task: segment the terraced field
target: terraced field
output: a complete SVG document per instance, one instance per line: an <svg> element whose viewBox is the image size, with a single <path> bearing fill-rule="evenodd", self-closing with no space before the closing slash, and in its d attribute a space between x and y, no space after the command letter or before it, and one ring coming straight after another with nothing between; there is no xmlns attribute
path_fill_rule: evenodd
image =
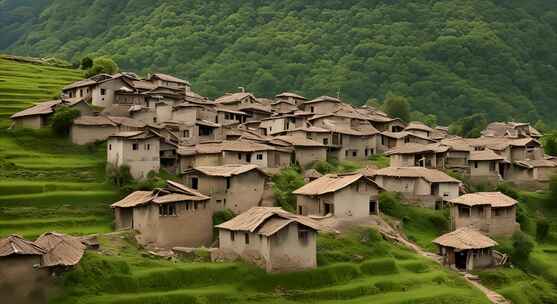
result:
<svg viewBox="0 0 557 304"><path fill-rule="evenodd" d="M70 233L81 234L110 231L112 220L108 204L118 198L116 191L104 183L104 165L105 153L103 147L78 147L51 134L49 130L6 130L10 123L8 118L11 114L37 102L50 99L59 94L60 88L66 84L82 77L82 71L13 61L0 57L0 237L13 233L32 238L46 231L53 230Z"/></svg>
<svg viewBox="0 0 557 304"><path fill-rule="evenodd" d="M64 277L67 294L56 301L62 303L206 303L265 303L282 304L305 303L437 303L489 303L482 294L468 285L456 274L403 248L398 247L377 237L376 233L369 230L359 230L340 236L320 235L318 257L322 266L316 269L297 273L269 274L242 263L218 263L194 262L181 260L169 261L147 256L130 241L125 241L119 236L113 236L111 240L106 237L101 238L101 252L89 252L78 268ZM344 262L328 261L331 257L346 255ZM375 236L368 240L370 234Z"/></svg>
<svg viewBox="0 0 557 304"><path fill-rule="evenodd" d="M83 78L83 72L79 70L61 68L52 66L18 62L17 61L9 60L0 55L0 127L4 127L8 126L10 122L8 118L11 114L40 101L50 100L59 95L60 90L64 85Z"/></svg>

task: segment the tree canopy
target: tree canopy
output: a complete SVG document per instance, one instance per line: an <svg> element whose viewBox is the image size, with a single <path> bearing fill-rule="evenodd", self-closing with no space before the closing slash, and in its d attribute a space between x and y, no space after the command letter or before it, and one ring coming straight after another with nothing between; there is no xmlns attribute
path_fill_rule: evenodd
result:
<svg viewBox="0 0 557 304"><path fill-rule="evenodd" d="M126 0L116 1L94 0L22 0L18 1L0 1L0 51L23 55L59 57L77 63L85 56L109 56L124 69L143 74L155 71L175 74L191 81L195 91L213 98L241 86L260 96L271 96L283 90L294 90L308 97L340 94L344 100L359 105L369 100L384 100L388 92L407 98L412 110L435 115L440 124L449 124L457 119L483 112L488 120L519 120L535 122L542 118L551 128L556 126L557 104L557 2L552 0L447 0L439 1L337 0L310 1L304 0L268 1Z"/></svg>

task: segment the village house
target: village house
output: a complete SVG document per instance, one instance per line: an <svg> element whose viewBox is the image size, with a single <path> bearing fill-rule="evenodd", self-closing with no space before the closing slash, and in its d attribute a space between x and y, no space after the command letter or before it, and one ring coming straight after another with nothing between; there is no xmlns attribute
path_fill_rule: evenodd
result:
<svg viewBox="0 0 557 304"><path fill-rule="evenodd" d="M47 126L49 118L53 115L55 111L61 107L67 107L79 110L81 115L93 115L93 109L82 99L64 100L60 99L50 101L42 102L9 116L13 123L12 128L26 128L39 129Z"/></svg>
<svg viewBox="0 0 557 304"><path fill-rule="evenodd" d="M141 244L167 248L178 246L194 247L207 246L212 242L213 232L212 216L213 212L209 205L210 197L204 195L193 189L169 180L163 189L155 189L151 191L136 191L110 206L113 208L115 219L115 226L117 230L130 229L137 232L137 238Z"/></svg>
<svg viewBox="0 0 557 304"><path fill-rule="evenodd" d="M519 225L516 221L516 206L518 202L514 199L500 192L478 192L463 195L449 200L450 204L451 224L453 229L458 229L464 227L473 227L491 236L509 236L519 229Z"/></svg>
<svg viewBox="0 0 557 304"><path fill-rule="evenodd" d="M557 173L557 162L554 160L540 159L532 160L526 159L528 160L520 160L515 162L514 165L508 175L513 182L525 185L528 184L533 184L537 182L548 182L551 178L551 177Z"/></svg>
<svg viewBox="0 0 557 304"><path fill-rule="evenodd" d="M299 104L299 107L302 111L309 112L316 114L324 114L331 113L337 109L338 104L343 102L339 99L334 97L326 96L322 96Z"/></svg>
<svg viewBox="0 0 557 304"><path fill-rule="evenodd" d="M447 175L441 171L419 167L390 167L380 169L373 172L374 180L381 187L388 191L398 192L402 194L405 200L410 202L419 204L421 206L431 208L440 208L445 202L458 197L459 191L460 181Z"/></svg>
<svg viewBox="0 0 557 304"><path fill-rule="evenodd" d="M275 96L276 100L275 102L278 102L285 101L291 104L293 104L297 107L298 106L304 102L307 101L307 98L297 94L289 92L284 92Z"/></svg>
<svg viewBox="0 0 557 304"><path fill-rule="evenodd" d="M273 113L271 106L264 105L260 103L248 103L246 104L239 104L237 107L239 111L245 112L246 118L241 122L252 121L259 121L266 118L270 117Z"/></svg>
<svg viewBox="0 0 557 304"><path fill-rule="evenodd" d="M296 136L276 136L268 143L273 144L280 146L282 142L282 144L287 146L291 146L295 149L292 154L292 158L294 162L303 168L317 161L325 161L327 158L327 147L318 142L304 137Z"/></svg>
<svg viewBox="0 0 557 304"><path fill-rule="evenodd" d="M224 252L230 252L241 257L245 260L256 264L269 272L276 272L297 271L317 267L316 250L317 231L321 229L317 222L309 218L289 213L280 208L274 207L254 207L226 222L216 226L219 231L219 249Z"/></svg>
<svg viewBox="0 0 557 304"><path fill-rule="evenodd" d="M51 272L59 272L76 265L79 263L85 252L86 247L79 238L55 232L47 232L38 237L34 243L44 249L45 253L41 257L41 267L48 267Z"/></svg>
<svg viewBox="0 0 557 304"><path fill-rule="evenodd" d="M379 204L378 197L383 188L360 173L348 173L344 174L327 174L293 191L297 199L297 213L301 215L310 215L325 216L329 214L341 218L359 218L366 217L373 214L379 214Z"/></svg>
<svg viewBox="0 0 557 304"><path fill-rule="evenodd" d="M306 115L300 115L288 114L290 115L275 116L266 118L261 120L260 127L266 129L266 134L271 135L275 134L279 134L286 131L298 128L302 128L306 126Z"/></svg>
<svg viewBox="0 0 557 304"><path fill-rule="evenodd" d="M72 143L80 145L92 143L107 140L110 136L119 132L136 131L140 131L147 127L145 123L126 117L120 117L97 115L99 116L80 116L74 120L70 129L70 138Z"/></svg>
<svg viewBox="0 0 557 304"><path fill-rule="evenodd" d="M469 173L470 179L477 182L479 181L484 182L495 183L503 179L502 173L504 172L500 164L505 158L488 149L485 150L475 151L471 151L469 157L470 166L469 164L470 171Z"/></svg>
<svg viewBox="0 0 557 304"><path fill-rule="evenodd" d="M491 122L481 133L482 137L495 137L518 138L532 138L537 139L541 138L542 134L528 123L506 122Z"/></svg>
<svg viewBox="0 0 557 304"><path fill-rule="evenodd" d="M191 146L180 146L177 152L179 156L181 173L190 168L202 166L219 166L229 164L251 164L256 165L261 168L281 168L289 166L292 161L291 156L292 150L285 147L275 147L254 141L245 140L207 142L198 144Z"/></svg>
<svg viewBox="0 0 557 304"><path fill-rule="evenodd" d="M239 92L237 93L227 93L224 95L218 98L214 101L217 104L225 105L230 106L237 106L240 104L257 103L257 99L256 98L253 94L246 92Z"/></svg>
<svg viewBox="0 0 557 304"><path fill-rule="evenodd" d="M431 127L428 126L423 123L415 121L413 121L408 124L404 130L404 131L409 132L421 137L429 138L434 131Z"/></svg>
<svg viewBox="0 0 557 304"><path fill-rule="evenodd" d="M431 241L439 247L439 255L443 257L443 264L460 270L471 271L480 268L495 266L496 262L493 249L498 243L486 236L477 230L469 227L464 227L445 234Z"/></svg>
<svg viewBox="0 0 557 304"><path fill-rule="evenodd" d="M201 166L186 170L181 177L185 185L200 192L201 193L211 197L210 201L210 205L213 210L220 210L229 209L236 214L246 211L252 207L261 206L268 176L260 169L255 165L229 165L219 166Z"/></svg>
<svg viewBox="0 0 557 304"><path fill-rule="evenodd" d="M165 87L174 89L183 90L184 94L191 91L191 84L186 81L171 75L160 73L149 74L146 80L152 83L157 87Z"/></svg>
<svg viewBox="0 0 557 304"><path fill-rule="evenodd" d="M41 247L16 235L11 235L0 240L0 284L5 288L0 288L0 299L5 303L46 303L46 295L40 292L44 290L44 283L48 281L49 277L49 273L46 269L40 268L41 258L46 251Z"/></svg>
<svg viewBox="0 0 557 304"><path fill-rule="evenodd" d="M143 131L136 131L120 132L112 135L108 138L107 145L107 164L115 169L125 165L129 166L131 175L136 179L146 178L151 171L158 172L160 168L160 143L161 137L150 129Z"/></svg>
<svg viewBox="0 0 557 304"><path fill-rule="evenodd" d="M294 112L298 110L298 106L293 102L283 99L277 99L276 101L271 104L271 108L274 113L282 114L286 114Z"/></svg>
<svg viewBox="0 0 557 304"><path fill-rule="evenodd" d="M441 169L445 167L445 154L450 148L444 145L436 144L422 145L424 144L407 143L385 152L385 155L390 156L390 164L394 167L410 167L415 166L429 168L439 168Z"/></svg>
<svg viewBox="0 0 557 304"><path fill-rule="evenodd" d="M91 100L92 105L102 107L107 107L115 103L116 91L122 91L128 93L134 91L132 80L138 80L136 75L129 73L119 73L114 75L102 74L96 75L88 79L78 81L66 86L62 90L63 94L71 98L79 97L87 100Z"/></svg>
<svg viewBox="0 0 557 304"><path fill-rule="evenodd" d="M436 142L432 139L406 131L396 132L385 131L381 133L381 138L378 144L378 151L383 152L399 147L403 146L405 144L420 144L425 145L434 143Z"/></svg>

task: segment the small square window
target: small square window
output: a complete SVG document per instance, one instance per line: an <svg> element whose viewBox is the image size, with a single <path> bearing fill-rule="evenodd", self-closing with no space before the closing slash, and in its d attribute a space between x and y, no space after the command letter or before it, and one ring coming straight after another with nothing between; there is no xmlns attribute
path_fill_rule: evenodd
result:
<svg viewBox="0 0 557 304"><path fill-rule="evenodd" d="M258 159L256 160L262 160L263 158L263 154L257 154L256 158Z"/></svg>
<svg viewBox="0 0 557 304"><path fill-rule="evenodd" d="M249 233L245 233L245 244L249 244L250 242L250 238Z"/></svg>
<svg viewBox="0 0 557 304"><path fill-rule="evenodd" d="M231 241L235 241L235 232L234 231L230 231L230 239Z"/></svg>
<svg viewBox="0 0 557 304"><path fill-rule="evenodd" d="M102 96L106 95L106 90L101 88L100 93L100 95L104 95Z"/></svg>
<svg viewBox="0 0 557 304"><path fill-rule="evenodd" d="M108 146L109 151L110 150L112 149L112 145L110 143Z"/></svg>
<svg viewBox="0 0 557 304"><path fill-rule="evenodd" d="M138 144L137 143L133 143L132 146L132 150L135 150L133 151L138 150Z"/></svg>

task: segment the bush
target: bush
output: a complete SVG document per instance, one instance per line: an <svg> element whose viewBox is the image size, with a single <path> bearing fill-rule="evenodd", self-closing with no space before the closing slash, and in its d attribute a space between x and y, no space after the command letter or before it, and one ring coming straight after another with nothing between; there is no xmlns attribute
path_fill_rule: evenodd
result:
<svg viewBox="0 0 557 304"><path fill-rule="evenodd" d="M279 174L275 175L272 179L273 183L273 188L272 186L273 193L277 201L282 208L288 211L295 211L296 205L296 197L291 193L295 190L303 186L304 184L304 178L296 169L292 168L286 168L281 170Z"/></svg>
<svg viewBox="0 0 557 304"><path fill-rule="evenodd" d="M383 213L393 217L402 218L403 216L403 212L400 200L400 194L393 192L382 192L379 196L380 208Z"/></svg>
<svg viewBox="0 0 557 304"><path fill-rule="evenodd" d="M396 264L393 258L386 258L382 259L367 261L361 264L360 268L363 273L371 275L381 275L394 274L399 272Z"/></svg>
<svg viewBox="0 0 557 304"><path fill-rule="evenodd" d="M513 187L512 183L508 182L502 182L497 185L496 190L503 193L504 194L515 199L519 199L519 192Z"/></svg>
<svg viewBox="0 0 557 304"><path fill-rule="evenodd" d="M93 60L93 64L90 69L88 69L86 73L86 77L90 77L99 74L103 73L110 74L114 74L118 72L119 68L117 64L110 58L106 57L98 57Z"/></svg>
<svg viewBox="0 0 557 304"><path fill-rule="evenodd" d="M63 136L67 136L69 134L71 126L76 118L80 116L79 110L72 108L64 107L60 107L62 108L58 108L51 118L51 126L54 132L59 135Z"/></svg>
<svg viewBox="0 0 557 304"><path fill-rule="evenodd" d="M227 209L223 210L217 211L213 213L213 225L218 225L223 223L235 217L235 215L230 209Z"/></svg>
<svg viewBox="0 0 557 304"><path fill-rule="evenodd" d="M318 161L313 164L312 168L316 170L320 173L323 174L327 174L332 172L335 171L335 166L326 161Z"/></svg>
<svg viewBox="0 0 557 304"><path fill-rule="evenodd" d="M423 261L410 261L406 262L402 262L400 266L405 269L411 272L416 273L424 273L429 271L429 266Z"/></svg>
<svg viewBox="0 0 557 304"><path fill-rule="evenodd" d="M533 249L534 249L535 244L529 236L521 231L518 231L513 234L512 239L512 247L513 245L512 254L512 258L515 263L522 266L525 266Z"/></svg>
<svg viewBox="0 0 557 304"><path fill-rule="evenodd" d="M93 60L88 56L86 56L82 58L80 63L80 67L82 70L86 70L92 67L93 65Z"/></svg>
<svg viewBox="0 0 557 304"><path fill-rule="evenodd" d="M536 224L536 240L540 242L544 242L548 238L550 231L550 227L549 223L546 219L542 218L538 220Z"/></svg>

